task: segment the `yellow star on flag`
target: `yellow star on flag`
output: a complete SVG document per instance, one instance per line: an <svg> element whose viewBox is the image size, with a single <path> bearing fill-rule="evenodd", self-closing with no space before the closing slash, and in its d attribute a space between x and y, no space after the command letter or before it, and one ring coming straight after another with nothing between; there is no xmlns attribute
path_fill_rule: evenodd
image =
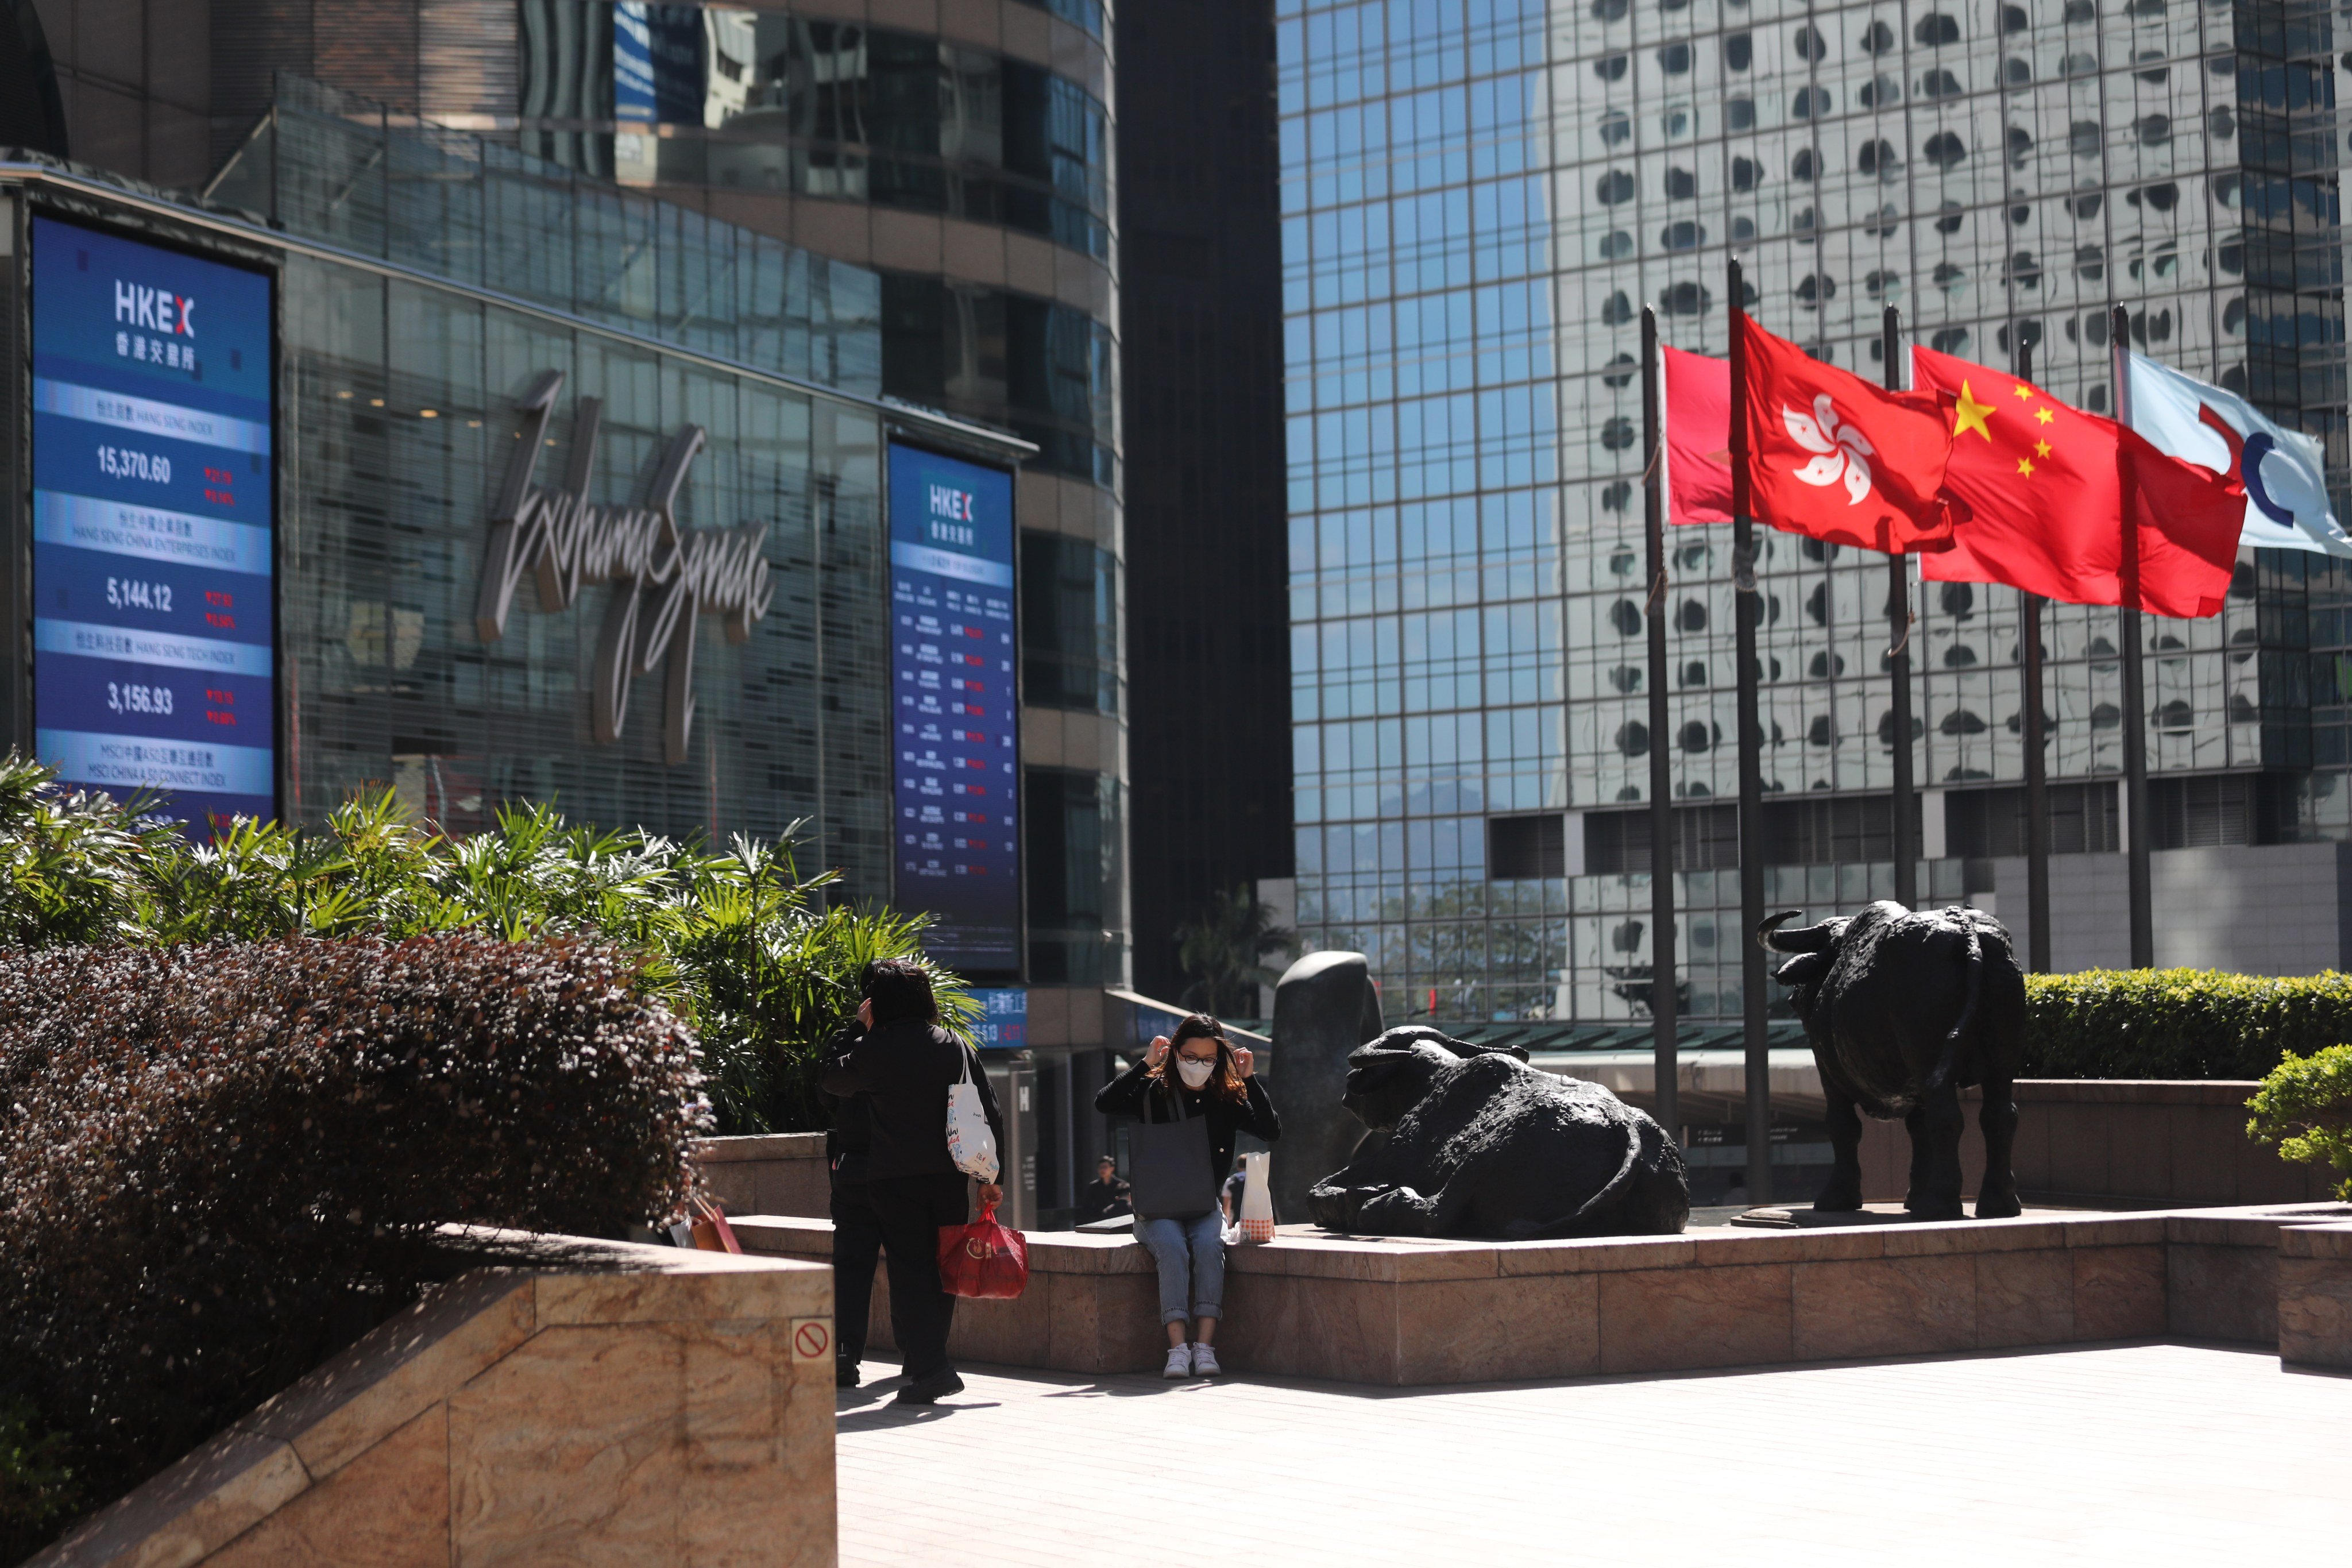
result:
<svg viewBox="0 0 2352 1568"><path fill-rule="evenodd" d="M2018 471L2020 475L2031 476L2034 471L2034 466L2032 459L2021 458L2018 461Z"/></svg>
<svg viewBox="0 0 2352 1568"><path fill-rule="evenodd" d="M2021 400L2030 400L2033 395L2032 389L2026 385L2021 384L2015 386L2013 390L2015 396Z"/></svg>
<svg viewBox="0 0 2352 1568"><path fill-rule="evenodd" d="M1993 405L1976 402L1969 384L1965 378L1956 410L1955 438L1972 429L1990 442L1991 438L1986 420L1998 411Z"/></svg>
<svg viewBox="0 0 2352 1568"><path fill-rule="evenodd" d="M2053 422L2054 416L2052 410L2045 406L2036 411L2036 422L2045 426Z"/></svg>
<svg viewBox="0 0 2352 1568"><path fill-rule="evenodd" d="M2036 455L2046 458L2051 453L2053 449L2049 443L2045 441L2041 441L2036 444Z"/></svg>

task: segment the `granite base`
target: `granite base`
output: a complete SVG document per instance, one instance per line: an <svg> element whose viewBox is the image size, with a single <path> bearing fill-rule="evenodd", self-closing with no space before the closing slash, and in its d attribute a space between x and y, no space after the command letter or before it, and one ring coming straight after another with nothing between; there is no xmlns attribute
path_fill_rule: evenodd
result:
<svg viewBox="0 0 2352 1568"><path fill-rule="evenodd" d="M2340 1217L2332 1205L2315 1210L2230 1210L1883 1225L1851 1229L1687 1234L1682 1237L1513 1243L1352 1237L1289 1226L1270 1244L1232 1250L1218 1346L1224 1366L1238 1373L1404 1386L1992 1350L2178 1335L2278 1344L2281 1236L2298 1225ZM1129 1237L1044 1232L1030 1237L1031 1286L1018 1300L960 1302L950 1352L972 1361L1097 1373L1154 1371L1162 1349L1150 1260ZM830 1223L790 1216L742 1216L734 1226L747 1249L810 1261L830 1261ZM886 1287L877 1282L869 1345L890 1347ZM2322 1322L2333 1287L2321 1283L2303 1321Z"/></svg>

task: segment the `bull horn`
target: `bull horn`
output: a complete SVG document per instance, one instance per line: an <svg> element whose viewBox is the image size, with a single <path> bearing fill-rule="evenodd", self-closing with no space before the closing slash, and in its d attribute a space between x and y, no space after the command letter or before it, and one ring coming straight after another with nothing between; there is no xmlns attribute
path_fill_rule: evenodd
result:
<svg viewBox="0 0 2352 1568"><path fill-rule="evenodd" d="M1759 924L1757 932L1758 944L1767 951L1787 953L1818 952L1827 949L1834 934L1830 921L1785 932L1779 930L1785 922L1799 918L1802 911L1791 910L1771 915Z"/></svg>

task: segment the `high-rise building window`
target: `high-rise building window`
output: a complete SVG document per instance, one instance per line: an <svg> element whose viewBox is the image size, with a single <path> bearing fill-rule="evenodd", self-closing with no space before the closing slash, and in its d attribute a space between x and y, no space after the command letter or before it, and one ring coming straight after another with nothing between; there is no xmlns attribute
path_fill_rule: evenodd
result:
<svg viewBox="0 0 2352 1568"><path fill-rule="evenodd" d="M1027 530L1021 540L1021 603L1024 657L1024 702L1029 705L1112 712L1118 710L1118 633L1112 556L1091 542L1067 536Z"/></svg>

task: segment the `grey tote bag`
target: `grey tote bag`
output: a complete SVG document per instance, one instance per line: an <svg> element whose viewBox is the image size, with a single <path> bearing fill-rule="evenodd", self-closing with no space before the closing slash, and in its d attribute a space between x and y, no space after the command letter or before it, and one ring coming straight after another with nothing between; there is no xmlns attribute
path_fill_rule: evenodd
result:
<svg viewBox="0 0 2352 1568"><path fill-rule="evenodd" d="M1218 1190L1210 1170L1210 1145L1208 1118L1188 1113L1181 1093L1171 1089L1165 1098L1174 1102L1174 1118L1164 1121L1153 1121L1153 1110L1163 1097L1148 1088L1144 1096L1144 1121L1129 1131L1129 1176L1134 1214L1144 1218L1199 1216L1219 1206Z"/></svg>

